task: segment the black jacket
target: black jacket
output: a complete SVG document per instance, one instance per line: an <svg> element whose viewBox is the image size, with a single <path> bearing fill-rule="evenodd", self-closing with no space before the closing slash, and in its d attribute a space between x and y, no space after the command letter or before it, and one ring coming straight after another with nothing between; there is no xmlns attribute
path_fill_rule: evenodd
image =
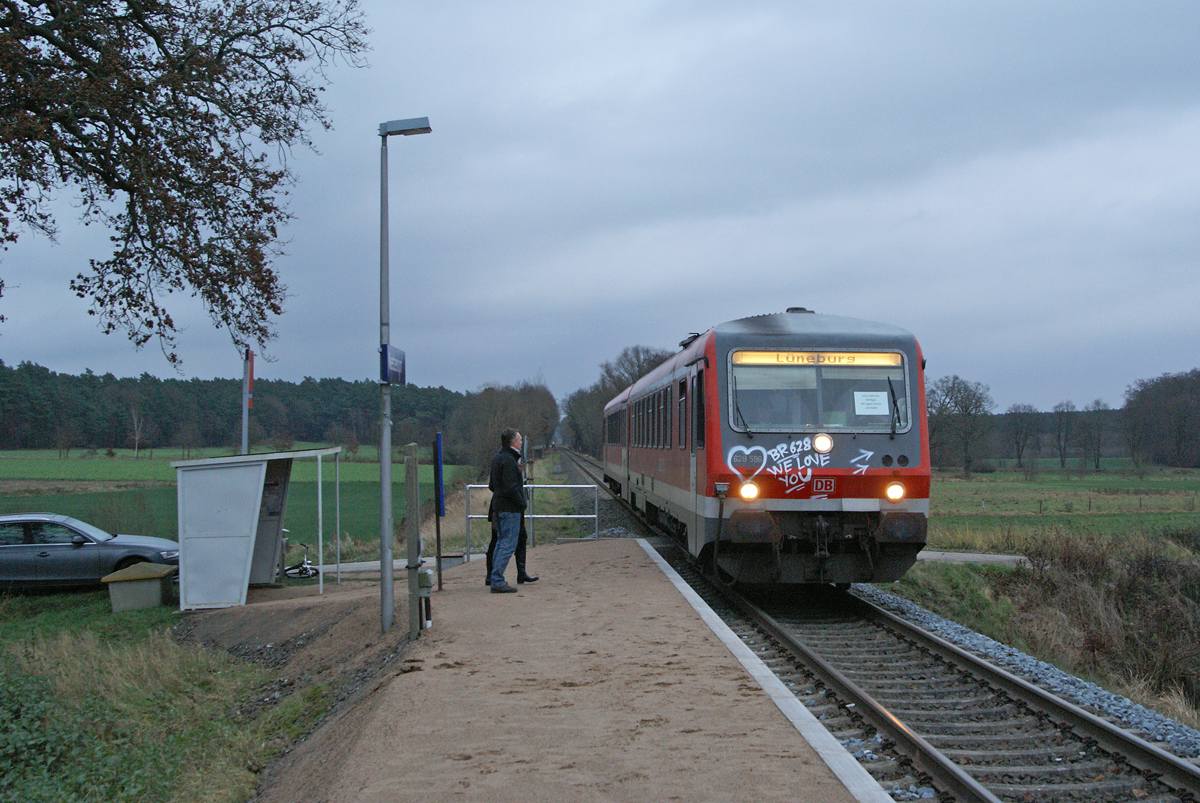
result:
<svg viewBox="0 0 1200 803"><path fill-rule="evenodd" d="M524 511L527 503L523 485L523 477L518 462L520 454L510 447L503 447L493 458L490 469L489 487L493 494L492 509L496 512L506 512L519 513Z"/></svg>

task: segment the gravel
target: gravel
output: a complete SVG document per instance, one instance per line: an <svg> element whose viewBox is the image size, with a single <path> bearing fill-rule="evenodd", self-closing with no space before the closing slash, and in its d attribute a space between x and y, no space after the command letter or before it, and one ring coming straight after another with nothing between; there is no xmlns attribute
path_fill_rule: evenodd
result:
<svg viewBox="0 0 1200 803"><path fill-rule="evenodd" d="M1127 728L1181 757L1200 758L1200 732L1165 717L1130 700L1063 672L1055 667L928 611L909 601L867 584L857 584L853 587L856 594L1000 666L1088 710L1121 723Z"/></svg>

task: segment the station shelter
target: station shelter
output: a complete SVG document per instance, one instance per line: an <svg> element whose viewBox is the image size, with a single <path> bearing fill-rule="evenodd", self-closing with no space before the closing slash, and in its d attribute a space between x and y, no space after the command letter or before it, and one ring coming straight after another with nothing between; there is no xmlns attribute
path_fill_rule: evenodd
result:
<svg viewBox="0 0 1200 803"><path fill-rule="evenodd" d="M322 457L335 456L336 499L341 500L337 459L342 447L249 454L171 462L177 473L180 610L244 606L250 586L275 583L282 568L285 516L293 462L298 459L317 458L317 564L323 555ZM318 592L323 593L323 574L318 579ZM337 529L340 534L340 501Z"/></svg>

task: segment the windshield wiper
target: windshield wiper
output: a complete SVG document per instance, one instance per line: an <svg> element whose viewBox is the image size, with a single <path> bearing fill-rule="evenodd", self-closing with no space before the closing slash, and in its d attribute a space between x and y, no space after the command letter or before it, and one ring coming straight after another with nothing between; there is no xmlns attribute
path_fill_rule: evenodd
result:
<svg viewBox="0 0 1200 803"><path fill-rule="evenodd" d="M897 427L900 420L900 412L898 404L898 398L890 375L887 379L891 396L892 408L890 419L890 439L894 439L896 435Z"/></svg>

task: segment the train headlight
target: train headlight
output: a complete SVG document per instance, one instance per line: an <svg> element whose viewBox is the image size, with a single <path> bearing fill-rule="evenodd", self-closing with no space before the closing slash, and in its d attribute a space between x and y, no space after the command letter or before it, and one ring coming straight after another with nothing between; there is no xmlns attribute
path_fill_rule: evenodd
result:
<svg viewBox="0 0 1200 803"><path fill-rule="evenodd" d="M760 494L760 489L754 482L747 481L742 483L739 489L739 496L745 501L752 501L758 498Z"/></svg>
<svg viewBox="0 0 1200 803"><path fill-rule="evenodd" d="M815 451L822 454L827 454L833 449L833 440L830 435L823 433L819 433L813 437L812 446Z"/></svg>
<svg viewBox="0 0 1200 803"><path fill-rule="evenodd" d="M885 489L885 495L888 500L892 502L898 502L905 498L906 492L904 485L899 482L891 482Z"/></svg>

